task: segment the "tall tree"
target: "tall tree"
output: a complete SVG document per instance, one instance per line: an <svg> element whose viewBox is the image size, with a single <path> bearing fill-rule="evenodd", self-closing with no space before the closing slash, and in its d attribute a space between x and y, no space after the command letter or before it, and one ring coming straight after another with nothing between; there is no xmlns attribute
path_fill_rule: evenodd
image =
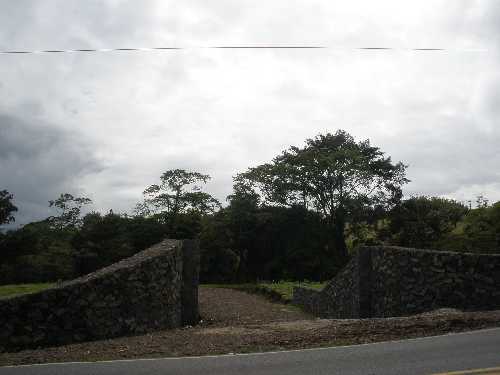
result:
<svg viewBox="0 0 500 375"><path fill-rule="evenodd" d="M160 178L160 184L154 184L150 186L143 192L144 200L136 206L136 213L142 216L152 216L156 215L167 221L175 222L180 213L184 213L193 212L199 214L206 214L214 212L221 206L219 201L209 194L201 191L201 187L197 184L201 183L206 184L210 178L210 175L205 175L198 172L187 171L182 169L175 169L164 172Z"/></svg>
<svg viewBox="0 0 500 375"><path fill-rule="evenodd" d="M400 162L393 165L390 157L385 157L379 148L371 146L369 140L356 142L353 137L341 129L334 134L321 134L312 139L307 139L303 148L292 146L270 162L250 169L236 177L237 183L253 184L263 195L268 204L288 206L300 205L314 210L321 214L330 230L329 247L334 249L339 263L344 263L348 257L345 236L346 223L355 213L367 207L391 207L400 201L402 194L401 186L409 181L405 177L406 166Z"/></svg>
<svg viewBox="0 0 500 375"><path fill-rule="evenodd" d="M15 212L19 209L12 203L14 196L6 190L0 190L0 225L9 223L15 221L13 214Z"/></svg>
<svg viewBox="0 0 500 375"><path fill-rule="evenodd" d="M69 193L65 193L60 195L57 199L49 201L49 207L54 207L58 211L59 215L49 217L49 222L56 228L62 229L63 228L69 228L78 226L81 222L81 218L80 218L82 207L92 203L91 199L84 197L76 197Z"/></svg>

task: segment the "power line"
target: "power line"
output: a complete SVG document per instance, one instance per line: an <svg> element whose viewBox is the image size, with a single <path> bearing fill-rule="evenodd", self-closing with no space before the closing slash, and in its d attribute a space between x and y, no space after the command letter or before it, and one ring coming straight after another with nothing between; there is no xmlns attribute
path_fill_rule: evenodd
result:
<svg viewBox="0 0 500 375"><path fill-rule="evenodd" d="M457 49L435 48L409 48L377 47L337 47L318 45L231 45L227 46L186 47L154 47L132 48L107 48L95 49L91 48L75 49L58 49L36 50L0 50L0 54L39 54L62 53L100 53L109 52L158 51L175 51L184 50L207 49L295 49L321 49L344 50L385 51L391 50L398 51L434 52L486 52L489 50L483 49Z"/></svg>
<svg viewBox="0 0 500 375"><path fill-rule="evenodd" d="M56 53L60 53L97 52L104 52L127 51L144 51L167 50L175 50L186 49L179 47L152 47L150 48L114 48L92 49L70 49L62 50L58 49L44 50L4 50L0 51L0 54L33 54Z"/></svg>

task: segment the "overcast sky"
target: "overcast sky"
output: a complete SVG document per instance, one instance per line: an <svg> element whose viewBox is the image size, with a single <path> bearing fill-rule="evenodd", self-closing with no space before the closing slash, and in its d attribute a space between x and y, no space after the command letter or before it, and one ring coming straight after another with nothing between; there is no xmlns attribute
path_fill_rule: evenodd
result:
<svg viewBox="0 0 500 375"><path fill-rule="evenodd" d="M0 50L103 48L168 46L197 47L216 45L328 45L339 49L301 50L221 50L194 48L178 51L0 55L0 188L14 193L19 225L48 215L47 201L64 192L88 196L94 201L93 210L129 212L141 198L141 192L167 169L184 168L211 174L212 180L206 189L223 201L232 188L232 175L268 160L290 145L302 145L304 140L320 133L345 129L358 140L369 139L394 159L409 164L406 194L428 194L468 200L482 193L492 201L500 200L500 61L497 47L500 41L500 0L357 1L229 0L137 1L103 0L0 0ZM405 48L446 47L446 52L411 52ZM352 47L395 47L394 51L358 51Z"/></svg>

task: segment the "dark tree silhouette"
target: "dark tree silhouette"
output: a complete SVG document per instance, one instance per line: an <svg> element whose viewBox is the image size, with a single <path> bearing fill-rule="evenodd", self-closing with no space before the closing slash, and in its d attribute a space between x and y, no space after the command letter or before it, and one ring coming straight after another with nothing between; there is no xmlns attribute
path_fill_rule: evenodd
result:
<svg viewBox="0 0 500 375"><path fill-rule="evenodd" d="M12 203L14 196L6 190L2 190L0 193L0 225L16 221L15 220L13 213L18 211L18 208Z"/></svg>
<svg viewBox="0 0 500 375"><path fill-rule="evenodd" d="M398 203L402 196L401 186L409 181L405 177L405 166L401 163L393 164L390 157L385 157L379 148L371 146L369 141L355 142L354 138L345 131L340 130L333 134L319 135L313 139L307 139L304 147L291 147L268 163L252 168L236 177L237 183L254 185L263 195L268 204L287 206L299 205L313 209L321 214L330 229L329 247L334 249L339 264L345 263L348 257L345 239L345 230L347 221L355 212L367 207L391 207Z"/></svg>

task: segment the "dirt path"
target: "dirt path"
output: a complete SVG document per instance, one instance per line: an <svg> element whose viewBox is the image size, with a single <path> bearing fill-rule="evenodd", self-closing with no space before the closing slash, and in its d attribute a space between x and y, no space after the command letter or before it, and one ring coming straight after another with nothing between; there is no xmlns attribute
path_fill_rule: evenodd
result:
<svg viewBox="0 0 500 375"><path fill-rule="evenodd" d="M292 349L354 344L426 336L491 327L500 327L500 311L464 313L452 310L443 310L431 313L408 317L381 319L356 319L344 320L314 319L293 307L272 303L260 297L233 290L201 288L200 293L200 310L204 319L203 323L195 327L158 331L150 334L33 350L28 350L15 353L0 353L0 365L72 361L89 361L119 359L165 357Z"/></svg>
<svg viewBox="0 0 500 375"><path fill-rule="evenodd" d="M314 317L293 306L276 303L271 302L264 297L230 289L201 287L199 295L200 314L203 321L201 325L220 326L243 326L268 323L314 319Z"/></svg>

